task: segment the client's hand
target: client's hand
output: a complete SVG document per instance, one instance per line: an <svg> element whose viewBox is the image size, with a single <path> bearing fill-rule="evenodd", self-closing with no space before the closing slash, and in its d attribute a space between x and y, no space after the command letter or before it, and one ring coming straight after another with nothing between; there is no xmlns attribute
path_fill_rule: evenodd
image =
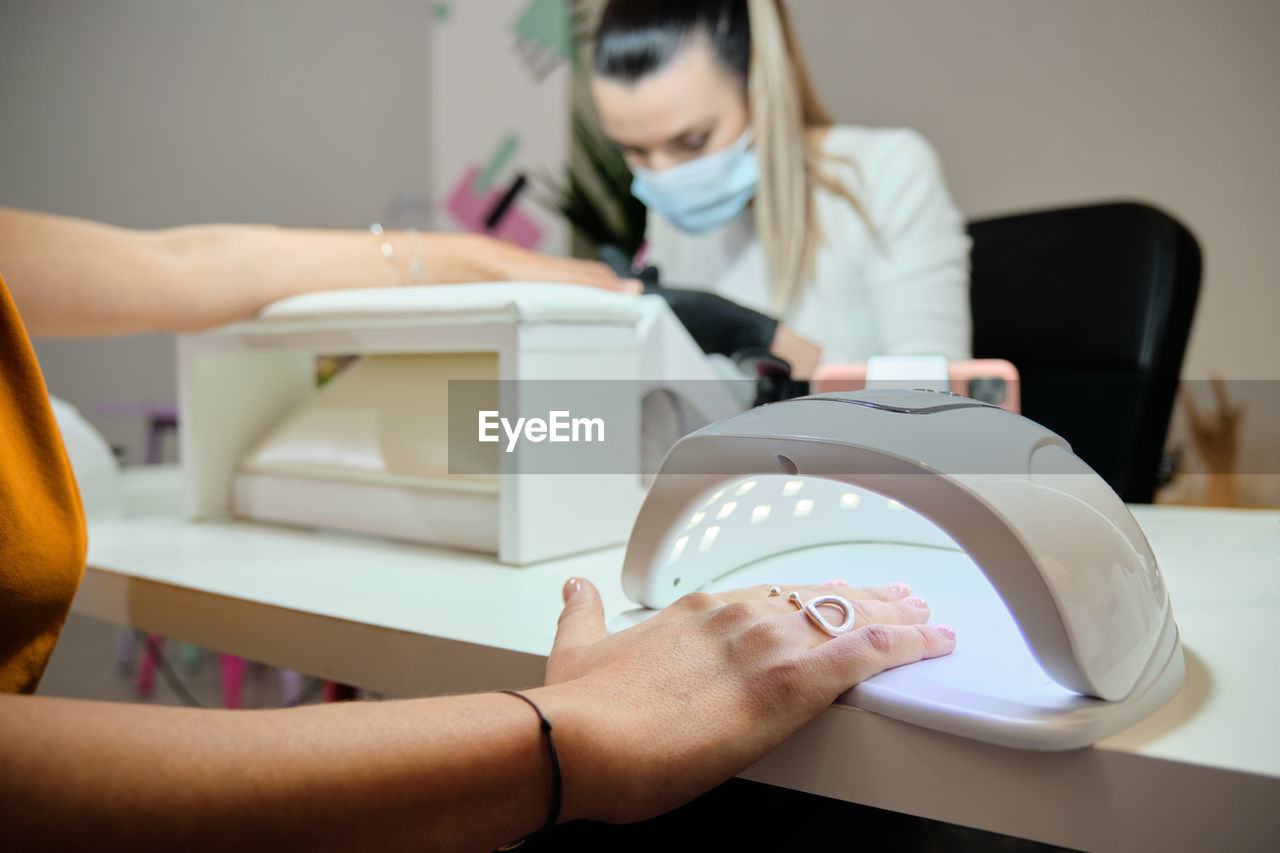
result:
<svg viewBox="0 0 1280 853"><path fill-rule="evenodd" d="M637 294L644 289L638 280L620 277L605 263L570 258L554 257L527 250L498 239L476 235L474 239L486 241L482 251L475 252L473 256L482 259L483 268L474 274L475 280L550 282L586 285L603 289Z"/></svg>
<svg viewBox="0 0 1280 853"><path fill-rule="evenodd" d="M953 630L927 626L929 607L899 583L883 589L863 589L840 585L782 589L781 595L770 597L766 586L719 594L691 593L640 625L606 637L602 605L597 591L589 582L572 580L565 587L566 604L547 666L547 686L532 692L553 724L564 775L564 820L582 817L620 822L645 819L682 804L748 766L833 702L844 690L888 668L947 654L956 646ZM835 593L852 602L857 617L853 631L834 638L825 634L786 598L794 589L802 600Z"/></svg>

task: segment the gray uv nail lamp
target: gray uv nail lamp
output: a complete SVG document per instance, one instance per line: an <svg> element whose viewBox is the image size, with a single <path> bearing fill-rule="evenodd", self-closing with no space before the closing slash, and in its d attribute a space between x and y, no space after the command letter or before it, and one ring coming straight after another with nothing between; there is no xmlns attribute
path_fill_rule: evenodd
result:
<svg viewBox="0 0 1280 853"><path fill-rule="evenodd" d="M849 690L838 701L918 725L1009 747L1058 751L1087 746L1132 725L1158 709L1176 693L1186 675L1179 635L1153 553L1131 513L1107 484L1072 452L1065 439L1027 419L993 406L939 392L897 390L817 395L753 409L687 435L670 450L644 502L629 541L621 580L628 597L644 607L624 614L615 625L638 621L688 592L761 584L821 583L838 577L857 587L905 581L931 605L933 621L955 625L959 640L954 654L886 671Z"/></svg>

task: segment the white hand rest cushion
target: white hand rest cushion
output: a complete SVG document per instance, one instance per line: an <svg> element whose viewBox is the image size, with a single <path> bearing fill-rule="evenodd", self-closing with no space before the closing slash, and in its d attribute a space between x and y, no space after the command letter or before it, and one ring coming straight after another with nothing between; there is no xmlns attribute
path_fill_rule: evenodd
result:
<svg viewBox="0 0 1280 853"><path fill-rule="evenodd" d="M421 319L425 325L462 325L484 323L634 325L639 317L638 297L581 285L522 282L497 282L322 291L295 296L270 304L260 312L259 321L353 320L385 317Z"/></svg>

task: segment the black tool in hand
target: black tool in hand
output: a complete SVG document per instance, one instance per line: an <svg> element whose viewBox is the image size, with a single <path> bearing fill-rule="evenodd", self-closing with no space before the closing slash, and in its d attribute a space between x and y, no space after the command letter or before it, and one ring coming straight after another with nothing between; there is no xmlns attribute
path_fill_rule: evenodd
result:
<svg viewBox="0 0 1280 853"><path fill-rule="evenodd" d="M666 287L661 284L657 267L649 266L640 271L634 270L625 254L614 245L606 245L599 250L598 258L621 277L640 279L645 287L645 292L663 296L686 329L705 353L717 353L736 359L740 353L753 354L770 349L779 322L771 317L708 291Z"/></svg>

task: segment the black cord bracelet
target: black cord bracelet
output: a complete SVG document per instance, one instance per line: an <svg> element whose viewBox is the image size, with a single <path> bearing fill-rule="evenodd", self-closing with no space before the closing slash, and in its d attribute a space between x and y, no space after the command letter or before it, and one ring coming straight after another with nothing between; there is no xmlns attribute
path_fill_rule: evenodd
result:
<svg viewBox="0 0 1280 853"><path fill-rule="evenodd" d="M549 752L552 774L552 798L546 822L540 831L545 831L555 826L559 822L562 800L562 776L556 748L552 733L552 724L533 701L523 694L513 690L502 690L502 692L519 698L532 707L539 717L541 730L545 735Z"/></svg>

